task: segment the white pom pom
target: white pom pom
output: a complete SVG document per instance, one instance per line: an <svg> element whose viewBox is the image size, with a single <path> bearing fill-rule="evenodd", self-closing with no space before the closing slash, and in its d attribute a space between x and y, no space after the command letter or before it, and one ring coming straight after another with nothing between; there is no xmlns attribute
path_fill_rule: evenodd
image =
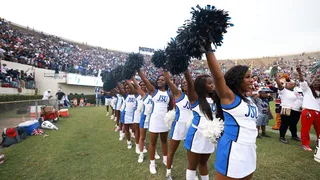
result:
<svg viewBox="0 0 320 180"><path fill-rule="evenodd" d="M174 109L169 111L165 114L164 120L166 127L167 125L168 130L170 130L172 126L172 124L175 119L176 114L174 113L176 113L175 108Z"/></svg>
<svg viewBox="0 0 320 180"><path fill-rule="evenodd" d="M202 125L201 126L201 130L200 130L203 135L210 143L215 144L216 144L221 136L222 133L224 129L224 121L220 119L216 119L216 118L212 120L213 121L208 120Z"/></svg>

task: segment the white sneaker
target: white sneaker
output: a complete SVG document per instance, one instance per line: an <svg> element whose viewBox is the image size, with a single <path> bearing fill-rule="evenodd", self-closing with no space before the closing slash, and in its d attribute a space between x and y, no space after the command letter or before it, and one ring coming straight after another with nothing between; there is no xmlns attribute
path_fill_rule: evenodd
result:
<svg viewBox="0 0 320 180"><path fill-rule="evenodd" d="M151 174L156 174L157 173L155 164L151 164L150 163L149 168Z"/></svg>
<svg viewBox="0 0 320 180"><path fill-rule="evenodd" d="M144 159L144 155L142 154L140 154L138 158L138 163L142 163Z"/></svg>
<svg viewBox="0 0 320 180"><path fill-rule="evenodd" d="M173 180L171 174L172 173L170 173L166 175L166 180Z"/></svg>
<svg viewBox="0 0 320 180"><path fill-rule="evenodd" d="M115 118L114 115L111 115L110 119L113 120Z"/></svg>
<svg viewBox="0 0 320 180"><path fill-rule="evenodd" d="M155 155L155 159L160 159L160 157L158 153L157 152L156 150Z"/></svg>
<svg viewBox="0 0 320 180"><path fill-rule="evenodd" d="M143 153L147 153L147 150L145 146L143 149Z"/></svg>
<svg viewBox="0 0 320 180"><path fill-rule="evenodd" d="M121 133L119 139L121 141L124 139L125 135L124 133Z"/></svg>
<svg viewBox="0 0 320 180"><path fill-rule="evenodd" d="M135 150L137 154L140 154L140 151L139 146L136 146Z"/></svg>
<svg viewBox="0 0 320 180"><path fill-rule="evenodd" d="M107 112L106 115L107 116L110 114Z"/></svg>
<svg viewBox="0 0 320 180"><path fill-rule="evenodd" d="M128 144L127 148L130 149L132 149L132 143L128 143Z"/></svg>

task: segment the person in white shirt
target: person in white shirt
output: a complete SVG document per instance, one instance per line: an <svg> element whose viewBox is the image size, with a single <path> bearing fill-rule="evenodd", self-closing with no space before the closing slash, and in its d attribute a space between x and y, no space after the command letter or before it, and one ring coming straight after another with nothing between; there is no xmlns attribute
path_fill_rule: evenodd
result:
<svg viewBox="0 0 320 180"><path fill-rule="evenodd" d="M3 64L1 68L1 73L6 74L7 74L7 69L8 69L6 64Z"/></svg>
<svg viewBox="0 0 320 180"><path fill-rule="evenodd" d="M44 92L43 97L42 99L44 104L47 105L49 105L49 99L53 96L49 93L51 93L51 91L49 88L48 90Z"/></svg>
<svg viewBox="0 0 320 180"><path fill-rule="evenodd" d="M301 72L301 68L297 65L297 71L299 75L300 85L301 88L304 94L303 102L302 106L303 110L301 116L301 132L302 148L307 151L312 152L312 150L310 146L310 134L309 136L311 126L313 125L317 135L318 138L320 134L320 101L319 97L320 87L320 82L319 78L312 82L310 86L307 85L309 84L305 81Z"/></svg>
<svg viewBox="0 0 320 180"><path fill-rule="evenodd" d="M285 137L288 127L291 132L292 140L299 141L301 141L299 137L297 135L297 124L299 121L301 113L302 102L301 99L303 98L302 94L294 91L295 86L295 82L291 80L288 78L286 78L286 82L285 86L283 86L280 80L282 78L282 74L278 72L276 79L277 85L279 90L279 94L281 101L281 110L280 114L281 114L280 136L280 141L283 143L287 144L288 142L285 138Z"/></svg>

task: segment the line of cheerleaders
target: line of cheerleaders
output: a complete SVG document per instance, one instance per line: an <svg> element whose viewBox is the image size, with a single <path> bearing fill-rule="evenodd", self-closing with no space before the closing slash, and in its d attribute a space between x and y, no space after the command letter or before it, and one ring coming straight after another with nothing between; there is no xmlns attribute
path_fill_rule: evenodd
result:
<svg viewBox="0 0 320 180"><path fill-rule="evenodd" d="M211 50L206 53L209 68L213 77L206 75L200 75L193 81L188 69L184 74L184 79L181 90L173 83L168 72L158 77L156 84L152 84L141 70L137 71L142 81L138 82L134 77L129 81L127 79L124 85L119 84L119 86L109 93L114 94L112 99L116 103L111 103L111 94L110 95L106 105L112 104L113 112L112 116L115 116L118 126L116 130L120 130L120 140L124 133L127 140L128 148L132 149L130 128L133 128L136 145L136 151L139 155L138 160L139 164L143 162L145 151L144 146L147 129L149 131L150 139L149 145L150 173L157 174L155 159L158 155L156 152L156 145L159 134L162 147L163 161L167 168L166 179L172 179L171 171L174 155L179 145L181 140L184 140L184 146L187 150L188 162L186 173L186 179L191 180L198 179L196 173L197 167L202 180L207 180L209 179L207 162L211 154L216 150L216 161L214 164L217 180L234 179L251 179L256 168L256 139L257 135L256 122L258 115L257 109L251 98L246 97L246 92L251 91L253 81L249 67L240 65L235 66L223 75L215 56ZM202 124L206 121L213 120L216 117L224 120L224 132L216 145L211 143L201 134ZM172 124L170 135L168 128L165 123L165 114L174 107L175 109L175 119ZM193 117L191 125L187 126L189 117ZM168 133L170 138L170 147L168 152Z"/></svg>

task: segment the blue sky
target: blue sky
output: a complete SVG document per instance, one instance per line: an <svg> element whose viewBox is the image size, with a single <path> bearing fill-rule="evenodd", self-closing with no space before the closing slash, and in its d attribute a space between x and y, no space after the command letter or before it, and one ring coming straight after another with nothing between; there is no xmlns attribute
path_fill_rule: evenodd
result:
<svg viewBox="0 0 320 180"><path fill-rule="evenodd" d="M316 0L210 0L164 0L160 1L148 0L94 0L88 1L80 0L76 1L66 0L28 0L18 0L12 1L0 0L1 8L0 16L13 22L52 34L77 41L99 46L110 49L131 52L137 52L139 46L155 48L163 48L171 37L175 37L177 28L182 25L184 21L190 17L191 7L198 4L202 6L209 4L214 5L218 8L227 10L232 18L234 25L224 37L224 43L216 52L218 59L261 57L297 53L320 50L320 11L316 8L320 8L320 1Z"/></svg>

